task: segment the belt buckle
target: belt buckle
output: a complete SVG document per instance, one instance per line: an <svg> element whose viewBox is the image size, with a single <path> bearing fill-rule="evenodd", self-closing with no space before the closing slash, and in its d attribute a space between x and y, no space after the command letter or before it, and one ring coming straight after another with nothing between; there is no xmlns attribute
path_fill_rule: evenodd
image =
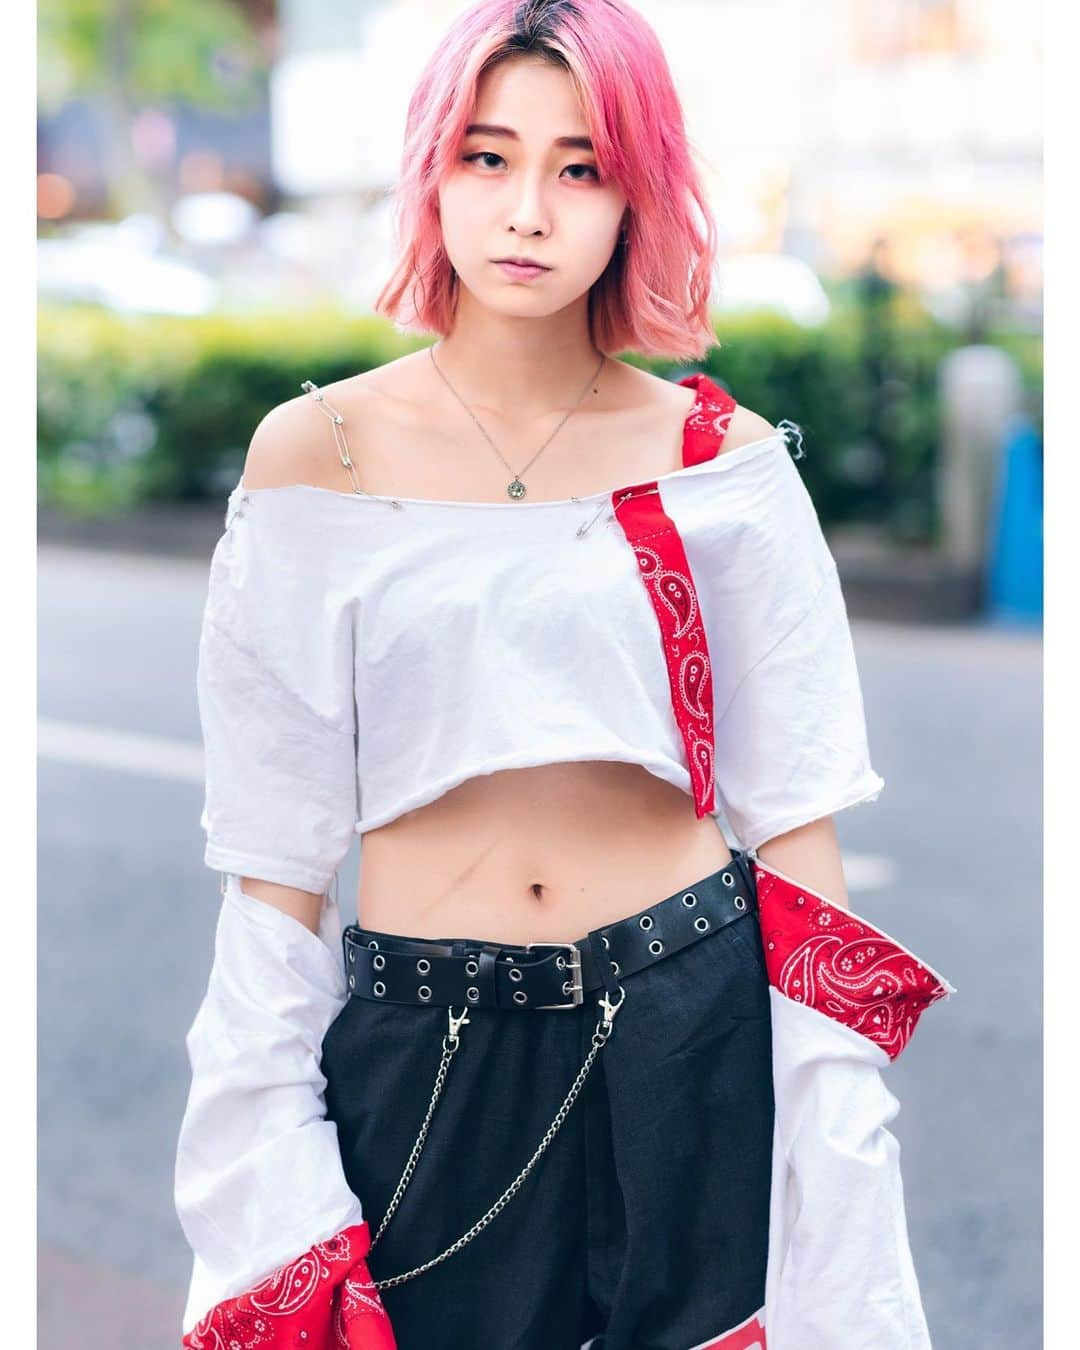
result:
<svg viewBox="0 0 1080 1350"><path fill-rule="evenodd" d="M535 1009L542 1010L547 1009L556 1010L569 1009L583 1004L582 955L576 944L571 942L535 942L526 944L526 951L541 947L567 950L573 953L569 966L570 971L575 972L577 977L572 984L570 1002L545 1005L533 1005Z"/></svg>

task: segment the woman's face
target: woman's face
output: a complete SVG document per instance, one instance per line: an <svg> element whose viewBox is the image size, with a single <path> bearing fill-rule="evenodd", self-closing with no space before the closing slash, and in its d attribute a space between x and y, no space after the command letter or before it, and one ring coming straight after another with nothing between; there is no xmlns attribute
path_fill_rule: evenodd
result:
<svg viewBox="0 0 1080 1350"><path fill-rule="evenodd" d="M461 283L486 307L504 314L538 317L553 314L585 295L607 267L617 243L628 200L616 186L600 180L584 117L568 73L548 60L514 56L489 69L479 81L477 103L455 165L438 192L444 247ZM495 260L510 256L527 257L550 267L531 281L510 277Z"/></svg>

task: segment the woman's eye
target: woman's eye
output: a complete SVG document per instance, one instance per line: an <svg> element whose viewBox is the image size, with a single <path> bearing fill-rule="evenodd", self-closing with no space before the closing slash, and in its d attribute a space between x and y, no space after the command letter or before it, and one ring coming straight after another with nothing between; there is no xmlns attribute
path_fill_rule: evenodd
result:
<svg viewBox="0 0 1080 1350"><path fill-rule="evenodd" d="M493 152L475 152L464 156L464 162L469 163L481 159L500 159L502 158Z"/></svg>
<svg viewBox="0 0 1080 1350"><path fill-rule="evenodd" d="M491 159L503 162L502 157L493 152L475 152L463 156L464 162L468 163L486 159ZM596 167L592 165L582 163L567 166L568 169L585 169L592 175L594 180L599 181L599 173ZM582 177L576 181L586 181Z"/></svg>

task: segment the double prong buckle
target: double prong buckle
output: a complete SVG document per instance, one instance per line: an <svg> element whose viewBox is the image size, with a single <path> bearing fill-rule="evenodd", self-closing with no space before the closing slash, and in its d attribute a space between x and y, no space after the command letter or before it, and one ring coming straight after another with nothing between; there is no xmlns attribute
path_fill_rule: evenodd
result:
<svg viewBox="0 0 1080 1350"><path fill-rule="evenodd" d="M581 951L573 942L535 942L526 944L526 950L543 947L564 950L572 953L570 960L563 963L563 968L572 971L571 979L563 982L563 992L570 995L571 1001L567 1003L558 1003L547 1005L533 1005L534 1009L568 1009L583 1004L582 958Z"/></svg>

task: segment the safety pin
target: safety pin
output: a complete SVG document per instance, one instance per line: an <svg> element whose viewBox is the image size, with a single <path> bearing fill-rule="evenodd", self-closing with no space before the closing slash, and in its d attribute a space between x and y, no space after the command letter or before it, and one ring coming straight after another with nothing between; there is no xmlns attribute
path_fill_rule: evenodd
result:
<svg viewBox="0 0 1080 1350"><path fill-rule="evenodd" d="M654 485L636 493L632 489L621 493L617 496L620 504L631 497L647 495L654 493L659 493L659 488ZM576 534L579 538L584 536L607 506L607 502L603 502L588 522L578 527ZM607 520L615 519L614 513L609 513ZM579 500L575 496L572 500Z"/></svg>
<svg viewBox="0 0 1080 1350"><path fill-rule="evenodd" d="M588 522L578 526L576 533L577 537L583 537L588 530L607 507L607 502L604 501ZM614 517L611 515L609 519ZM579 500L575 497L574 500Z"/></svg>

